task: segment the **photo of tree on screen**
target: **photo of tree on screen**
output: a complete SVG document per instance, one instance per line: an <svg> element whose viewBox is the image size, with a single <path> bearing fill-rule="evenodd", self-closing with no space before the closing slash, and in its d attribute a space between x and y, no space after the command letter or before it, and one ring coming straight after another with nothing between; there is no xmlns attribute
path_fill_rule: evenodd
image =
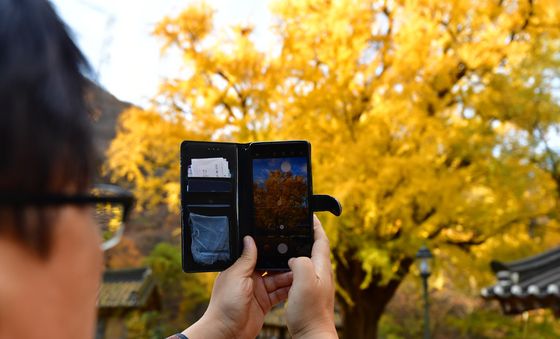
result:
<svg viewBox="0 0 560 339"><path fill-rule="evenodd" d="M308 227L308 184L307 161L305 157L286 157L284 158L275 158L253 159L253 195L255 223L255 233L260 234L287 234L294 235L305 231L305 227Z"/></svg>

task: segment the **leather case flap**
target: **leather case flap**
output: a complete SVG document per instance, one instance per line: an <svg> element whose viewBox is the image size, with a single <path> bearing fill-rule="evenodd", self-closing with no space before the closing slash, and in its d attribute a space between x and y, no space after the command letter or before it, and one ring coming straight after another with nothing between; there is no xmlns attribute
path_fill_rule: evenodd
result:
<svg viewBox="0 0 560 339"><path fill-rule="evenodd" d="M341 205L336 198L328 195L312 195L311 206L313 212L327 211L331 213L336 216L340 216L342 212L342 208Z"/></svg>

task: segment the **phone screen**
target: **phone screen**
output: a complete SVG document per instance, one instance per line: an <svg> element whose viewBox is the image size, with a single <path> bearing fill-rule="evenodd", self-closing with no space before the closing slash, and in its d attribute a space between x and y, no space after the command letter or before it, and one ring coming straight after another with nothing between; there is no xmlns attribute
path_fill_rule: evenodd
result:
<svg viewBox="0 0 560 339"><path fill-rule="evenodd" d="M308 143L288 144L279 144L263 144L253 148L251 163L252 167L253 233L259 253L257 264L257 268L287 268L288 258L302 256L310 256L310 251L313 240L312 217L310 210L311 179Z"/></svg>
<svg viewBox="0 0 560 339"><path fill-rule="evenodd" d="M307 157L283 157L281 158L271 158L253 159L253 193L254 215L255 235L304 235L308 232L309 224L308 218L309 210Z"/></svg>

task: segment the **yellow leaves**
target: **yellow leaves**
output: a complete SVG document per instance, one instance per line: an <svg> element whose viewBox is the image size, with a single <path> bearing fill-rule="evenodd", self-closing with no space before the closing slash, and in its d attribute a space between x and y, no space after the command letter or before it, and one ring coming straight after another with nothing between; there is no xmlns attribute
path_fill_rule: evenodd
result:
<svg viewBox="0 0 560 339"><path fill-rule="evenodd" d="M197 34L196 44L178 44L186 63L190 68L183 77L166 81L160 88L160 95L164 100L188 113L191 123L215 139L231 140L235 137L239 141L250 140L266 136L270 128L270 105L274 104L269 88L273 85L275 68L266 54L258 50L251 39L252 27L245 25L237 25L225 30L212 30L212 34ZM190 15L194 15L194 22L201 21L201 25L211 30L212 10L205 5L193 5L177 18L165 21L165 25L172 31L182 32L186 30L182 22Z"/></svg>
<svg viewBox="0 0 560 339"><path fill-rule="evenodd" d="M167 193L167 206L168 204L170 210L178 210L180 207L180 183L176 181L174 182L170 182L165 184L164 186L165 190Z"/></svg>
<svg viewBox="0 0 560 339"><path fill-rule="evenodd" d="M398 270L399 259L412 256L420 243L427 239L456 267L472 259L447 244L448 240L461 241L490 237L488 248L480 250L487 256L499 253L500 243L521 246L529 241L520 228L532 217L549 213L554 207L554 182L534 164L535 148L528 138L537 123L545 127L558 123L560 110L550 87L560 68L558 57L558 1L536 0L530 20L528 1L463 0L332 1L288 0L272 2L278 47L265 52L254 45L251 25L238 25L221 29L213 24L213 9L197 2L175 18L165 18L154 32L168 45L178 46L183 54L186 70L162 84L157 100L159 111L133 109L122 116L120 131L110 150L108 167L116 177L133 181L143 205L165 203L174 210L178 204L178 145L182 139L210 139L242 142L267 139L307 139L313 144L314 189L318 193L329 193L340 199L345 209L342 218L326 217L325 224L335 248L344 255L348 248L361 262L367 276L360 286L387 282ZM372 281L379 273L383 281Z"/></svg>
<svg viewBox="0 0 560 339"><path fill-rule="evenodd" d="M482 186L473 186L467 194L465 198L466 198L466 202L473 201L488 204L494 203L495 201L496 200L492 190L490 188Z"/></svg>
<svg viewBox="0 0 560 339"><path fill-rule="evenodd" d="M445 278L444 274L443 274L440 272L438 272L432 279L430 282L430 284L434 289L438 290L442 290L445 286L446 279ZM473 277L468 277L471 278Z"/></svg>
<svg viewBox="0 0 560 339"><path fill-rule="evenodd" d="M194 49L197 43L206 37L213 30L213 19L214 11L203 1L199 1L189 6L176 17L172 18L166 17L157 25L153 32L154 35L162 37L165 42L163 50L172 45L185 49Z"/></svg>
<svg viewBox="0 0 560 339"><path fill-rule="evenodd" d="M176 206L178 193L176 186L179 175L179 168L178 163L180 142L185 139L198 139L197 134L188 131L184 124L184 120L181 116L142 110L138 108L132 108L122 113L116 138L113 141L108 152L108 158L106 169L116 181L123 178L134 183L140 206L155 206L161 203L167 202Z"/></svg>
<svg viewBox="0 0 560 339"><path fill-rule="evenodd" d="M553 0L541 0L536 2L535 0L533 9L535 14L531 19L535 26L538 31L544 31L554 37L558 38L560 35L559 29L553 30L548 29L555 26L557 27L560 22L560 2Z"/></svg>
<svg viewBox="0 0 560 339"><path fill-rule="evenodd" d="M368 247L360 252L359 256L362 263L362 269L366 272L366 276L362 283L361 282L360 288L365 289L371 282L372 276L377 273L382 275L383 280L375 283L382 285L386 285L392 276L391 267L391 260L387 251L374 247Z"/></svg>
<svg viewBox="0 0 560 339"><path fill-rule="evenodd" d="M378 224L379 220L379 212L377 206L374 202L370 200L366 200L363 207L366 212L365 211L364 222L364 231L369 233L374 231L374 227Z"/></svg>

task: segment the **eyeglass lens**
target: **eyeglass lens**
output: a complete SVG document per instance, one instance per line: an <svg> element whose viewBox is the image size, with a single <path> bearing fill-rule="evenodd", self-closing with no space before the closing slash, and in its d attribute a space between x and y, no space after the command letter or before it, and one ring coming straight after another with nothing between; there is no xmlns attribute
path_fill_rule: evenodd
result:
<svg viewBox="0 0 560 339"><path fill-rule="evenodd" d="M105 250L116 245L120 239L124 231L124 208L122 204L110 203L97 203L94 208L94 218L99 227L103 242L102 248Z"/></svg>

